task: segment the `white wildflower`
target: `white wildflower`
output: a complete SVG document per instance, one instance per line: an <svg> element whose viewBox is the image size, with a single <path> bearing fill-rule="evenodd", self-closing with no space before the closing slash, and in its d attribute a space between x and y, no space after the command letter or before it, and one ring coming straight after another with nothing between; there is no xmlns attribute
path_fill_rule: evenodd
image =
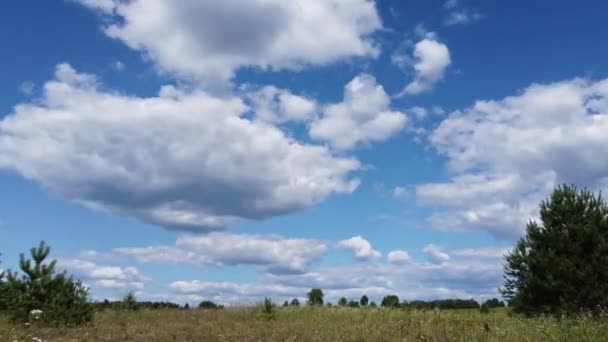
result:
<svg viewBox="0 0 608 342"><path fill-rule="evenodd" d="M30 311L30 315L33 320L38 320L43 312L43 311L38 309L34 309Z"/></svg>

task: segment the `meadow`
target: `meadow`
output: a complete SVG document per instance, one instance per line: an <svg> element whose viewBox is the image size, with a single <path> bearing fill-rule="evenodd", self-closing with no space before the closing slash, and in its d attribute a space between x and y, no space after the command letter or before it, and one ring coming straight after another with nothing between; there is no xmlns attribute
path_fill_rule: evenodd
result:
<svg viewBox="0 0 608 342"><path fill-rule="evenodd" d="M10 324L4 317L0 322L0 341L68 341L317 341L526 341L608 341L608 317L591 318L561 319L546 317L527 318L509 315L506 309L494 309L489 313L481 313L477 310L424 310L375 308L315 307L277 308L270 316L259 309L251 308L212 310L180 310L176 309L142 310L134 312L109 310L97 313L93 322L77 328L51 328L33 325L29 326Z"/></svg>

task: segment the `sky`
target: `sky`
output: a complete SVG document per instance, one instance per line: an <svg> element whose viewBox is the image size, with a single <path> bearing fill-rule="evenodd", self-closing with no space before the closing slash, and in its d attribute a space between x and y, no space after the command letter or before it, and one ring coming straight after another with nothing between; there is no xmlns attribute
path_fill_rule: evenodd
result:
<svg viewBox="0 0 608 342"><path fill-rule="evenodd" d="M7 0L0 5L0 221L1 267L18 268L18 255L43 240L50 245L59 270L66 270L90 287L93 300L118 299L131 290L141 299L196 303L204 299L231 305L254 303L268 296L277 301L304 297L309 288L321 287L331 303L343 296L354 300L365 294L377 302L388 293L404 299L473 298L482 300L500 295L503 256L525 232L526 223L538 217L538 203L562 182L605 192L608 187L608 50L607 3L601 1L363 0L228 0L224 1L120 0Z"/></svg>

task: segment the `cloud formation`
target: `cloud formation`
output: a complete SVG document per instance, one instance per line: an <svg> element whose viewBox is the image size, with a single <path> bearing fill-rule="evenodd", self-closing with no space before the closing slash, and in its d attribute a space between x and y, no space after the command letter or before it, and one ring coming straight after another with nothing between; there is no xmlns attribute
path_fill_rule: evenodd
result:
<svg viewBox="0 0 608 342"><path fill-rule="evenodd" d="M215 265L219 266L228 265L254 265L264 267L268 272L281 273L303 272L306 267L323 256L327 249L326 243L313 239L290 239L274 236L214 232L203 235L186 235L179 237L174 245L162 245L142 247L128 247L113 249L112 254L116 256L127 256L143 262L180 263L198 265Z"/></svg>
<svg viewBox="0 0 608 342"><path fill-rule="evenodd" d="M400 95L405 94L415 95L430 90L438 82L442 80L447 69L451 63L451 59L449 50L447 46L436 39L435 35L431 33L426 35L426 37L417 43L414 48L413 57L414 80L406 86ZM400 60L393 58L394 62L398 62Z"/></svg>
<svg viewBox="0 0 608 342"><path fill-rule="evenodd" d="M106 16L106 23L103 29L106 35L121 41L134 50L140 51L155 63L160 70L173 74L180 78L204 83L208 86L229 81L238 69L245 67L255 67L267 70L296 70L308 65L322 65L354 57L376 57L379 53L379 49L371 36L383 27L373 0L294 0L290 1L274 0L254 0L246 1L234 0L212 1L182 0L135 0L131 1L91 0L77 0L82 4L99 12Z"/></svg>
<svg viewBox="0 0 608 342"><path fill-rule="evenodd" d="M377 259L381 257L381 253L378 251L372 248L371 243L367 240L360 236L355 236L351 238L339 241L337 245L341 248L348 249L353 251L356 258L360 260L373 260Z"/></svg>
<svg viewBox="0 0 608 342"><path fill-rule="evenodd" d="M608 155L608 80L593 81L582 78L548 84L533 84L519 94L499 100L477 101L472 107L451 113L430 135L430 144L441 154L448 158L448 169L454 175L448 182L424 184L416 188L417 197L421 204L430 205L438 209L429 221L437 228L452 230L478 229L502 238L513 239L522 234L529 219L536 219L538 214L537 204L559 183L575 184L593 189L605 189L608 182L608 165L601 156Z"/></svg>
<svg viewBox="0 0 608 342"><path fill-rule="evenodd" d="M367 74L363 74L356 77L345 86L343 102L326 105L320 118L312 122L309 132L310 136L315 139L327 141L335 148L345 150L350 149L359 144L386 140L403 128L408 120L404 113L390 109L390 99L382 86L378 84L373 76Z"/></svg>
<svg viewBox="0 0 608 342"><path fill-rule="evenodd" d="M360 182L349 174L359 168L359 162L352 158L336 157L325 147L301 143L289 137L276 127L260 121L248 119L242 115L250 110L240 98L232 96L219 97L197 90L187 92L165 85L156 97L127 96L101 87L93 75L78 73L69 64L61 64L56 68L55 79L44 84L44 95L34 102L17 105L14 111L0 120L0 168L13 170L27 178L39 182L53 194L95 209L136 218L144 222L171 228L202 231L219 229L239 219L260 219L288 213L310 207L333 193L351 193Z"/></svg>

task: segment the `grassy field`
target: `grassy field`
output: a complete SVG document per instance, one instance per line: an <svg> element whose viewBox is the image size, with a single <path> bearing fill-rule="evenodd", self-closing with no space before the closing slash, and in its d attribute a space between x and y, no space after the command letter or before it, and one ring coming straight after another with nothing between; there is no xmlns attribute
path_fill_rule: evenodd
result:
<svg viewBox="0 0 608 342"><path fill-rule="evenodd" d="M110 311L97 313L94 323L84 327L68 329L16 326L9 324L4 318L0 323L0 341L201 341L608 341L608 320L580 318L575 320L558 320L550 318L540 318L528 319L510 316L502 309L484 315L475 310L441 311L423 311L371 308L360 309L342 308L280 308L270 317L255 309L194 310L171 310L124 312Z"/></svg>

